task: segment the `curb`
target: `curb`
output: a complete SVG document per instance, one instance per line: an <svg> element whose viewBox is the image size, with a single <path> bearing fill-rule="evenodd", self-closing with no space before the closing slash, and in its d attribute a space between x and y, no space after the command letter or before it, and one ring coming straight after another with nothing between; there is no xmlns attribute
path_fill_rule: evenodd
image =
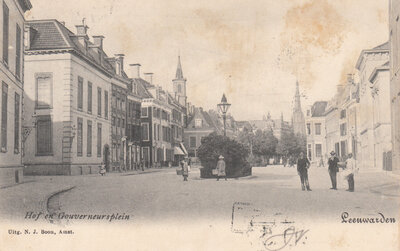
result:
<svg viewBox="0 0 400 251"><path fill-rule="evenodd" d="M77 186L69 186L69 187L58 190L46 196L45 197L43 201L39 202L40 205L42 209L42 213L43 212L51 213L48 209L49 200L55 196L60 194L71 190L75 188Z"/></svg>

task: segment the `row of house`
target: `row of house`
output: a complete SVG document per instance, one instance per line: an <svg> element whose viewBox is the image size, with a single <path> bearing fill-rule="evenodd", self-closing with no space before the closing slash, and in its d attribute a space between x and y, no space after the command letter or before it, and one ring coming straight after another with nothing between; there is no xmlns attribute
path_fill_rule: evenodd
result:
<svg viewBox="0 0 400 251"><path fill-rule="evenodd" d="M346 82L339 85L338 90L334 98L327 102L316 102L307 112L306 124L307 130L308 157L314 161L321 158L326 159L330 151L335 151L343 160L349 152L356 157L356 163L360 169L371 168L392 171L396 173L400 173L400 80L399 76L400 62L400 19L400 0L389 0L389 41L373 48L362 51L355 66L359 76L359 81L355 82L353 76L349 75Z"/></svg>
<svg viewBox="0 0 400 251"><path fill-rule="evenodd" d="M390 93L389 56L389 43L388 42L370 49L362 50L355 66L359 76L359 81L355 82L353 74L348 75L346 82L338 85L336 94L331 100L315 102L307 111L306 121L307 135L307 157L314 162L326 161L332 150L342 159L346 159L349 153L353 154L359 168L366 169L374 168L386 170L392 170L392 143Z"/></svg>
<svg viewBox="0 0 400 251"><path fill-rule="evenodd" d="M106 165L107 171L128 170L136 169L141 165L148 167L167 165L177 161L187 152L183 144L184 128L187 122L186 80L183 76L181 64L179 57L176 76L170 84L172 92L163 89L152 81L152 73L144 73L144 80L140 75L140 64L129 64L130 76L126 73L123 53L109 57L103 49L104 37L100 35L89 38L88 31L89 27L84 23L77 25L75 33L68 29L65 24L56 20L38 20L25 22L21 13L31 8L29 0L3 2L3 25L1 73L2 88L1 103L1 134L0 173L2 185L21 181L24 175L74 175L96 173L102 164ZM10 17L17 18L11 22Z"/></svg>

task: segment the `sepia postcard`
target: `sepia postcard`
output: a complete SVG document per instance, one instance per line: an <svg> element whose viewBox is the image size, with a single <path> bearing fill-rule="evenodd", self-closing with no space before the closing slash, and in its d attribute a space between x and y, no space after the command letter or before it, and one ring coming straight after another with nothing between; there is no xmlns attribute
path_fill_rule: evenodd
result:
<svg viewBox="0 0 400 251"><path fill-rule="evenodd" d="M149 250L200 251L235 250L242 251L331 250L400 251L400 0L219 0L215 1L177 0L0 0L0 250Z"/></svg>

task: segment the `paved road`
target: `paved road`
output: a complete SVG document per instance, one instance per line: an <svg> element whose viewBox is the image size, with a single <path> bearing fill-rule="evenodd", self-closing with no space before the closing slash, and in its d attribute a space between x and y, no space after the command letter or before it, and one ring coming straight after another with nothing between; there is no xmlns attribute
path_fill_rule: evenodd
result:
<svg viewBox="0 0 400 251"><path fill-rule="evenodd" d="M382 212L388 215L397 213L399 198L392 196L386 196L378 192L378 187L393 186L389 178L384 184L384 174L361 174L355 177L356 193L345 192L347 183L338 176L339 186L339 191L330 190L330 183L329 176L325 169L319 168L312 168L309 175L312 192L300 191L300 180L294 168L277 167L255 168L252 177L216 181L212 179L203 180L199 178L199 170L195 167L190 174L188 182L183 182L181 176L177 176L174 169L164 169L158 172L139 175L110 176L88 179L70 192L60 195L61 210L70 213L123 213L133 215L135 221L168 221L202 219L223 219L229 221L231 217L232 206L236 202L250 203L256 207L271 213L279 213L315 219L319 218L323 219L337 217L346 209L355 214L363 215L378 212Z"/></svg>
<svg viewBox="0 0 400 251"><path fill-rule="evenodd" d="M89 250L247 250L398 250L398 224L341 224L341 215L345 210L353 217L378 217L379 211L387 217L395 217L398 221L399 195L399 179L381 172L371 172L361 173L355 177L356 193L345 192L346 184L340 177L338 191L330 191L329 176L325 169L312 167L309 174L312 192L301 191L299 178L294 168L275 167L254 168L252 177L216 181L215 179L199 179L199 169L193 168L188 182L183 182L181 176L177 176L174 169L151 170L146 173L136 175L115 173L102 177L97 175L69 177L62 176L44 177L26 177L30 182L11 187L0 189L0 221L8 220L6 224L0 224L0 239L11 238L7 233L8 229L41 229L74 231L72 236L59 235L39 236L14 236L15 241L9 243L12 250L20 249L45 250L74 245ZM51 224L42 218L33 226L34 220L22 220L28 210L38 212L49 212L84 215L111 215L117 213L130 216L129 221L77 220L62 220ZM281 244L283 239L279 237L286 229L285 222L289 222L298 231L296 239L290 238L286 246ZM270 246L266 246L267 240L278 233L278 236ZM265 225L272 221L276 223L269 233ZM55 194L57 191L74 187L65 193ZM29 238L29 242L20 242L21 238ZM23 223L19 227L16 222Z"/></svg>

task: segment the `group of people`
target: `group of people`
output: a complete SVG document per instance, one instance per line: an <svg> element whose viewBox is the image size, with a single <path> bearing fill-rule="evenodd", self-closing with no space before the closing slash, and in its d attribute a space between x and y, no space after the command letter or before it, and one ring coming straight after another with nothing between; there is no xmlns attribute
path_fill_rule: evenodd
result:
<svg viewBox="0 0 400 251"><path fill-rule="evenodd" d="M226 173L226 165L224 159L224 158L221 154L217 163L216 169L217 173L217 180L218 182L220 178L225 178L225 180L227 180ZM190 165L191 161L186 157L180 162L180 166L182 171L183 181L188 181L188 177L190 169Z"/></svg>
<svg viewBox="0 0 400 251"><path fill-rule="evenodd" d="M343 168L342 174L344 178L348 181L348 189L345 191L354 192L354 175L357 171L354 159L351 153L347 156L347 159L344 164L340 164L339 160L336 156L336 154L333 150L330 154L331 155L328 161L328 169L332 185L330 189L337 190L337 173L339 172L339 168ZM297 161L297 170L300 177L302 190L305 191L307 188L307 191L311 191L308 179L308 170L310 166L310 162L303 152L301 152L298 160Z"/></svg>

